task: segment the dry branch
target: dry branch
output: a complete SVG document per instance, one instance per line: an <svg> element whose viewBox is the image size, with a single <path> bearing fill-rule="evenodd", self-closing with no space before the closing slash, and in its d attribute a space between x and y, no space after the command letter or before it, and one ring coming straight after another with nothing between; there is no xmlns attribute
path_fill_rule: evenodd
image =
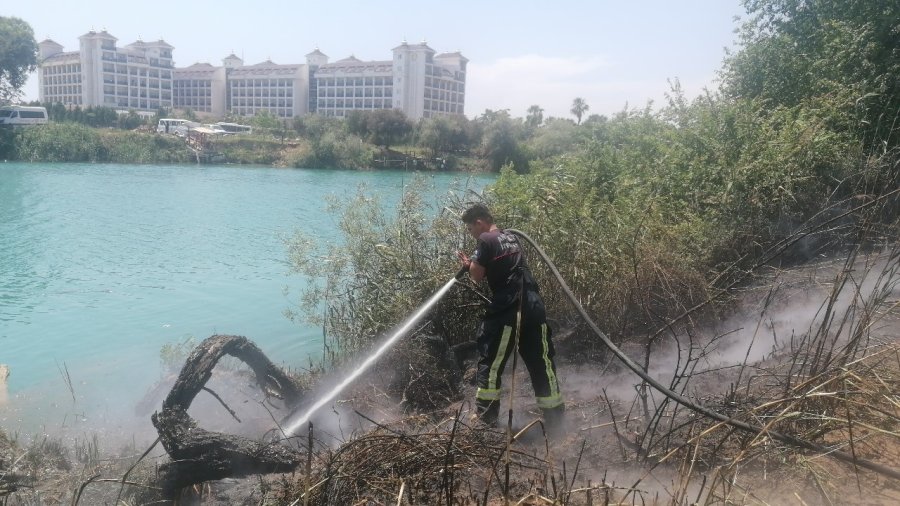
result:
<svg viewBox="0 0 900 506"><path fill-rule="evenodd" d="M171 458L171 462L161 467L161 481L165 496L172 497L181 488L211 480L262 473L285 472L295 468L304 461L299 451L288 446L277 443L265 443L241 437L200 429L187 412L193 400L211 378L213 369L222 357L230 355L244 362L253 370L257 382L265 392L282 397L288 406L297 405L304 392L287 374L273 364L252 342L241 336L215 335L203 341L189 356L160 411L152 415L151 419L159 434L161 442Z"/></svg>

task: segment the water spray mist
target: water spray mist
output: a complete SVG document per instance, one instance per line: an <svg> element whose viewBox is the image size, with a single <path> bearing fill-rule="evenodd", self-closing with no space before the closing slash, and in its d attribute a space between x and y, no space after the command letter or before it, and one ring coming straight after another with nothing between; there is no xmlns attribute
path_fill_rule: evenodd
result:
<svg viewBox="0 0 900 506"><path fill-rule="evenodd" d="M345 388L369 367L388 349L427 313L436 302L440 300L455 283L460 276L467 271L463 268L441 288L422 305L378 348L371 354L339 384L320 398L300 417L285 429L286 435L293 435L303 425L308 422L311 416L319 409L331 401Z"/></svg>

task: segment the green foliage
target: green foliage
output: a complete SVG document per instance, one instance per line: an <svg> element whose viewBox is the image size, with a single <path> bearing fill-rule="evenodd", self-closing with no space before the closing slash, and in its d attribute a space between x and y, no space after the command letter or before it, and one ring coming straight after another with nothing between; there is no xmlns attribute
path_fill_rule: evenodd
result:
<svg viewBox="0 0 900 506"><path fill-rule="evenodd" d="M126 132L95 129L81 124L69 123L52 123L47 125L23 129L16 139L13 159L34 162L107 162L130 163L178 163L194 161L191 151L178 138L133 132Z"/></svg>
<svg viewBox="0 0 900 506"><path fill-rule="evenodd" d="M116 109L108 107L94 107L90 106L83 109L77 106L69 109L60 102L41 104L47 109L49 120L55 122L66 122L77 123L100 128L117 128L131 130L147 124L147 121L132 110L124 114L118 113ZM152 123L155 126L159 119Z"/></svg>
<svg viewBox="0 0 900 506"><path fill-rule="evenodd" d="M570 120L564 119L550 118L539 128L535 129L527 144L532 157L537 160L546 159L562 155L574 151L581 141L581 133L576 125Z"/></svg>
<svg viewBox="0 0 900 506"><path fill-rule="evenodd" d="M159 354L161 369L164 373L176 373L181 369L188 356L198 344L193 336L186 336L182 341L175 343L167 343L161 347Z"/></svg>
<svg viewBox="0 0 900 506"><path fill-rule="evenodd" d="M249 123L258 130L268 130L272 131L280 129L282 125L280 120L273 114L269 111L264 109L258 111L252 116L249 119Z"/></svg>
<svg viewBox="0 0 900 506"><path fill-rule="evenodd" d="M436 116L421 121L417 128L417 145L430 151L433 157L442 154L470 150L479 137L478 133L471 122L461 116Z"/></svg>
<svg viewBox="0 0 900 506"><path fill-rule="evenodd" d="M454 252L463 244L464 234L456 213L436 210L448 207L457 209L461 206L451 194L433 206L426 195L425 179L419 178L405 190L395 212L388 212L378 199L362 186L353 198L335 197L328 210L336 217L342 238L338 243L322 244L298 231L289 242L289 259L293 270L311 279L310 288L301 294L301 307L308 321L324 326L333 354L329 359L338 362L359 351L368 349L374 339L398 325L432 294L449 280L458 267ZM460 302L468 297L463 290L454 290L429 313L430 325L426 331L442 337L452 343L470 339L475 327L473 311L459 311Z"/></svg>
<svg viewBox="0 0 900 506"><path fill-rule="evenodd" d="M0 16L0 104L4 104L9 102L18 95L28 76L36 67L38 49L31 26L20 18Z"/></svg>
<svg viewBox="0 0 900 506"><path fill-rule="evenodd" d="M16 159L16 152L19 134L21 133L21 129L0 128L0 160Z"/></svg>
<svg viewBox="0 0 900 506"><path fill-rule="evenodd" d="M196 161L191 151L187 148L182 140L173 136L157 135L131 131L111 131L100 134L101 152L105 155L102 159L97 161L135 164L158 163L192 163Z"/></svg>
<svg viewBox="0 0 900 506"><path fill-rule="evenodd" d="M897 50L900 45L900 33L897 22L900 17L900 4L893 2L854 0L745 0L749 18L742 28L741 37L744 47L728 59L724 71L724 90L729 96L759 100L767 107L796 107L810 100L839 96L845 98L847 106L855 106L859 121L849 129L864 137L871 146L885 141L896 146L898 134L893 126L900 109L900 55Z"/></svg>
<svg viewBox="0 0 900 506"><path fill-rule="evenodd" d="M543 122L543 110L540 106L536 105L532 105L527 110L526 123L530 128L535 128L540 127Z"/></svg>
<svg viewBox="0 0 900 506"><path fill-rule="evenodd" d="M413 125L402 111L395 109L381 109L369 111L352 111L345 120L348 132L361 138L377 146L388 148L406 139L412 131Z"/></svg>
<svg viewBox="0 0 900 506"><path fill-rule="evenodd" d="M320 137L314 138L285 154L284 164L288 166L302 168L328 168L347 169L371 167L375 156L375 148L355 136L346 134L342 132L327 131Z"/></svg>
<svg viewBox="0 0 900 506"><path fill-rule="evenodd" d="M256 133L249 135L228 136L216 139L214 149L222 153L229 162L233 163L257 165L267 165L278 164L282 158L281 154L282 146L280 141L269 135L262 135Z"/></svg>
<svg viewBox="0 0 900 506"><path fill-rule="evenodd" d="M101 152L100 135L96 130L83 125L65 124L51 124L39 127L25 129L19 140L17 148L17 159L32 162L40 161L49 162L96 162L104 158Z"/></svg>
<svg viewBox="0 0 900 506"><path fill-rule="evenodd" d="M344 131L344 126L343 121L337 118L333 117L311 114L303 117L298 116L293 119L292 127L298 134L306 138L311 139L322 137L327 132L340 132Z"/></svg>
<svg viewBox="0 0 900 506"><path fill-rule="evenodd" d="M769 246L789 237L804 224L838 213L853 196L897 186L897 175L888 161L861 167L866 154L846 124L854 115L844 96L830 95L805 100L794 107L767 108L759 101L735 100L709 95L687 104L676 82L667 107L662 110L625 111L608 120L592 122L576 128L568 152L549 163L533 163L528 175L505 169L490 195L499 220L527 231L544 246L582 301L609 328L628 333L662 322L705 298L714 279L724 283L733 277L718 277L727 266L751 263ZM839 230L819 237L823 243L840 238ZM532 150L536 145L540 131L532 141ZM551 304L560 302L551 295Z"/></svg>
<svg viewBox="0 0 900 506"><path fill-rule="evenodd" d="M577 123L580 124L582 119L582 116L589 110L589 106L583 98L578 97L574 99L570 111L577 119Z"/></svg>
<svg viewBox="0 0 900 506"><path fill-rule="evenodd" d="M528 170L529 157L522 142L527 133L521 120L515 120L510 117L507 110L496 112L487 110L478 120L483 126L481 155L488 160L491 170L498 170L509 163L518 172L523 173Z"/></svg>

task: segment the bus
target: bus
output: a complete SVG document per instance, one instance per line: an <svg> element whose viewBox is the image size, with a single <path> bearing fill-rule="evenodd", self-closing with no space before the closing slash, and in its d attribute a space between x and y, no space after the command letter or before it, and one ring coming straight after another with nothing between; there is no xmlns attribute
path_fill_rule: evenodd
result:
<svg viewBox="0 0 900 506"><path fill-rule="evenodd" d="M214 128L222 130L230 134L240 134L244 133L248 134L252 133L252 126L242 125L234 123L219 122L212 125L210 125Z"/></svg>
<svg viewBox="0 0 900 506"><path fill-rule="evenodd" d="M189 129L197 124L186 119L168 118L163 118L159 120L157 128L157 133L173 134L180 137L186 137Z"/></svg>
<svg viewBox="0 0 900 506"><path fill-rule="evenodd" d="M4 106L0 108L0 125L5 126L23 126L42 125L48 123L48 116L46 108L42 107L20 106Z"/></svg>

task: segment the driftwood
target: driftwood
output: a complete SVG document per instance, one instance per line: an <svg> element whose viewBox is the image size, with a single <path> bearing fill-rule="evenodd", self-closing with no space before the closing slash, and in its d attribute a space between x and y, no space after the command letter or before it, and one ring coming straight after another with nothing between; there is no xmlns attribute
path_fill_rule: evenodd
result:
<svg viewBox="0 0 900 506"><path fill-rule="evenodd" d="M264 391L280 395L288 406L295 406L305 393L291 378L269 360L257 346L244 337L227 335L214 335L203 341L189 356L174 385L163 403L161 411L153 414L151 419L159 434L161 442L171 458L171 462L161 467L161 481L165 495L172 497L179 489L206 481L253 474L291 471L305 460L299 451L283 444L261 442L237 436L200 429L187 412L193 400L211 378L213 368L223 356L230 355L244 362L253 370L257 381Z"/></svg>

